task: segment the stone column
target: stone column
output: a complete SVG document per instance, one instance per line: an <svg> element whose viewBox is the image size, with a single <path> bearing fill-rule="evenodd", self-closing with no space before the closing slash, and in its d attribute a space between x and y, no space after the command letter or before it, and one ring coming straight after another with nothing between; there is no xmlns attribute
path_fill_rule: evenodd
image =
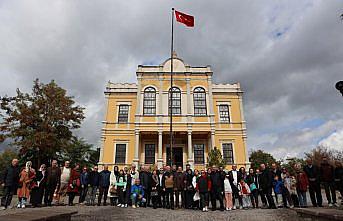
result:
<svg viewBox="0 0 343 221"><path fill-rule="evenodd" d="M211 131L211 149L214 149L215 145L215 132L213 131Z"/></svg>
<svg viewBox="0 0 343 221"><path fill-rule="evenodd" d="M193 166L194 159L193 156L192 140L192 132L190 131L188 131L188 162L191 166L192 168Z"/></svg>
<svg viewBox="0 0 343 221"><path fill-rule="evenodd" d="M158 134L158 157L157 162L158 168L162 168L163 164L163 148L162 150L163 146L162 148L163 140L163 135L162 131L159 131Z"/></svg>
<svg viewBox="0 0 343 221"><path fill-rule="evenodd" d="M136 130L135 133L135 142L134 157L133 161L137 168L138 168L139 158L139 152L140 142L139 144L140 139L140 135L139 131Z"/></svg>

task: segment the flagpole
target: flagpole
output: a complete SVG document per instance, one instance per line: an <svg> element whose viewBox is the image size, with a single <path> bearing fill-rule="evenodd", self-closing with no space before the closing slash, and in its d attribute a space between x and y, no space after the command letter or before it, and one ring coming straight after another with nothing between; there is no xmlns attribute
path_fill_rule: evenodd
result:
<svg viewBox="0 0 343 221"><path fill-rule="evenodd" d="M173 130L172 126L173 106L173 59L174 41L174 8L172 8L172 12L171 17L172 21L171 22L171 53L170 51L171 57L171 63L170 82L170 111L169 109L170 115L170 166L174 165L173 164L173 153L172 149L173 145Z"/></svg>

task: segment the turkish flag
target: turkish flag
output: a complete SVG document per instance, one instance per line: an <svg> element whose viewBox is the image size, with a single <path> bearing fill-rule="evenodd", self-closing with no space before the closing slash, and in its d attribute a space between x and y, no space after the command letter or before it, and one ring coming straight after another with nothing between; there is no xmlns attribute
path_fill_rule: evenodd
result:
<svg viewBox="0 0 343 221"><path fill-rule="evenodd" d="M185 14L175 10L175 14L176 18L177 21L184 24L188 27L194 27L194 17L190 15Z"/></svg>

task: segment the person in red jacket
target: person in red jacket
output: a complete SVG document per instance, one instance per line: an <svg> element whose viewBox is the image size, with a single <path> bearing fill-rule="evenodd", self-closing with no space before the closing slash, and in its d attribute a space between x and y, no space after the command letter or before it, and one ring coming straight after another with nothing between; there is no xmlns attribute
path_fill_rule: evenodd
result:
<svg viewBox="0 0 343 221"><path fill-rule="evenodd" d="M78 164L77 163L74 169L72 169L70 177L68 184L67 191L67 193L69 197L68 201L68 205L71 206L73 205L73 201L76 195L79 191L80 185L80 165Z"/></svg>
<svg viewBox="0 0 343 221"><path fill-rule="evenodd" d="M212 186L210 178L209 178L204 170L201 171L201 176L198 178L197 182L196 189L200 196L200 202L202 209L203 207L203 212L207 212L208 211L209 197L209 193L211 190L211 186Z"/></svg>
<svg viewBox="0 0 343 221"><path fill-rule="evenodd" d="M296 188L299 201L299 206L302 207L307 207L307 198L306 194L309 183L308 178L305 172L301 169L301 165L300 164L296 164L298 165L295 165L296 175Z"/></svg>

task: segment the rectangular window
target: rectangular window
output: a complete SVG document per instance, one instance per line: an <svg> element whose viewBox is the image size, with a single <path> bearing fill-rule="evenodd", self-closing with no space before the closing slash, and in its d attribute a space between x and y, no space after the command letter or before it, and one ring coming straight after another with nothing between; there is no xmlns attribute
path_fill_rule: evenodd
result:
<svg viewBox="0 0 343 221"><path fill-rule="evenodd" d="M230 122L229 109L229 105L219 105L219 112L220 122Z"/></svg>
<svg viewBox="0 0 343 221"><path fill-rule="evenodd" d="M125 164L126 162L126 144L116 144L115 162L117 164Z"/></svg>
<svg viewBox="0 0 343 221"><path fill-rule="evenodd" d="M194 163L197 164L204 164L204 144L194 144Z"/></svg>
<svg viewBox="0 0 343 221"><path fill-rule="evenodd" d="M224 161L225 159L226 164L232 164L234 163L233 152L233 148L232 143L224 143L223 145L222 143L223 157Z"/></svg>
<svg viewBox="0 0 343 221"><path fill-rule="evenodd" d="M155 144L145 144L145 164L154 164L155 162Z"/></svg>
<svg viewBox="0 0 343 221"><path fill-rule="evenodd" d="M119 105L118 119L118 123L127 123L128 121L128 115L129 109L129 105Z"/></svg>

